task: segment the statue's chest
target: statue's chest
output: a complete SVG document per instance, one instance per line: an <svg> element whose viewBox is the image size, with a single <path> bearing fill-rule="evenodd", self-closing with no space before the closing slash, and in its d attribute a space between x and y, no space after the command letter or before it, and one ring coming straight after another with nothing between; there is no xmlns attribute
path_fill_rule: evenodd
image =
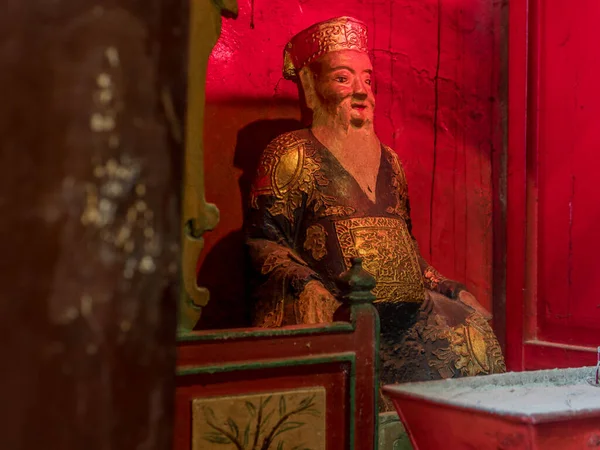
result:
<svg viewBox="0 0 600 450"><path fill-rule="evenodd" d="M377 199L377 190L376 192L378 178L380 171L381 155L376 153L370 155L359 155L355 157L334 156L339 166L337 172L341 175L347 175L347 182L351 183L355 183L360 190L372 203L376 203ZM344 177L339 178L341 181Z"/></svg>

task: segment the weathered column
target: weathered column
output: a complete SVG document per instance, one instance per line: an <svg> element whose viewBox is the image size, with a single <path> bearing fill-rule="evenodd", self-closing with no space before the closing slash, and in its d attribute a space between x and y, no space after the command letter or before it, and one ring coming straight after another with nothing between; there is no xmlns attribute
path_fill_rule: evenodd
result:
<svg viewBox="0 0 600 450"><path fill-rule="evenodd" d="M0 371L0 449L92 450L123 449L168 450L172 441L176 315L180 226L179 202L183 148L180 137L186 81L188 9L186 0L83 0L27 1L7 0L0 15L0 81L3 105L0 109L0 234L2 238L0 324L2 367Z"/></svg>

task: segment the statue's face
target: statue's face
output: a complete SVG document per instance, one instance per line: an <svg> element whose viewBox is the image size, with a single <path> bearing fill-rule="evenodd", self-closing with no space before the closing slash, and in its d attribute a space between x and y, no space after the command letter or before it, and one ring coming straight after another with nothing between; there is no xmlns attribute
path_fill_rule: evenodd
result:
<svg viewBox="0 0 600 450"><path fill-rule="evenodd" d="M315 66L315 93L318 99L318 105L314 106L323 109L325 114L335 115L338 122L349 123L358 128L373 121L375 102L374 96L371 88L372 64L367 54L352 50L345 50L328 53L320 58Z"/></svg>

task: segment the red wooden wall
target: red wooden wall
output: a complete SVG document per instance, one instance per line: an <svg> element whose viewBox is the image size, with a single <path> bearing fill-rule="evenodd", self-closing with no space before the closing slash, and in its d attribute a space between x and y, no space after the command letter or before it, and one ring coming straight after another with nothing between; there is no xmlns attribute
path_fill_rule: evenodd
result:
<svg viewBox="0 0 600 450"><path fill-rule="evenodd" d="M563 367L595 364L595 346L600 345L600 287L598 280L600 243L595 232L596 219L600 216L597 166L600 161L600 136L596 130L600 109L600 87L597 80L600 58L596 45L600 36L597 19L600 15L600 3L592 0L579 0L576 7L567 1L515 0L511 5L509 129L508 266L507 314L509 319L509 336L508 363L513 368Z"/></svg>
<svg viewBox="0 0 600 450"><path fill-rule="evenodd" d="M207 199L217 204L223 214L219 227L206 237L206 248L200 266L200 283L210 288L213 300L205 310L202 326L241 325L242 320L231 322L243 310L243 267L241 226L243 200L261 150L272 136L294 125L298 116L297 95L294 84L281 78L282 49L293 34L315 22L339 15L351 15L368 23L376 77L376 127L381 140L395 149L404 161L409 182L415 232L423 253L440 271L467 284L484 305L491 307L492 283L492 159L502 146L500 122L500 23L502 3L483 0L383 0L367 2L359 0L239 0L240 14L236 21L224 20L222 34L210 60L207 87L206 133Z"/></svg>

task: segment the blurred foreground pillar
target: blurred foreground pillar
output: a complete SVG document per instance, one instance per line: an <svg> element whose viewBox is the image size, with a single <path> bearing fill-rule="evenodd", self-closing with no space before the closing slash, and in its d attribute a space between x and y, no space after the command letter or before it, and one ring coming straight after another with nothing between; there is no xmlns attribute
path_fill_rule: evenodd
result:
<svg viewBox="0 0 600 450"><path fill-rule="evenodd" d="M172 439L179 230L178 200L181 187L181 128L185 79L187 23L186 2L178 0L32 0L7 0L0 15L0 84L2 91L0 114L0 230L1 241L0 296L0 449L91 450L168 450Z"/></svg>

